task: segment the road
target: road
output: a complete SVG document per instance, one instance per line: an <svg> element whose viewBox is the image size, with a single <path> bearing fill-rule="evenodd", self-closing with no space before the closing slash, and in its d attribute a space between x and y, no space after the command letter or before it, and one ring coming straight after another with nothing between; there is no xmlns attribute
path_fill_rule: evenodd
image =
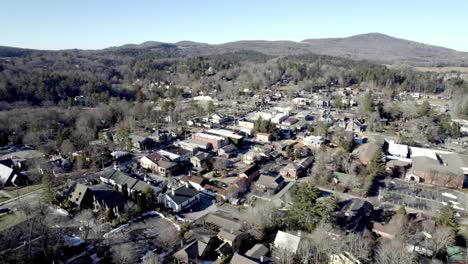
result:
<svg viewBox="0 0 468 264"><path fill-rule="evenodd" d="M13 209L17 209L23 205L27 205L31 207L35 207L40 204L39 203L41 199L40 198L40 197L42 193L42 189L38 189L29 193L10 199L1 203L0 204L0 209L9 208L13 210Z"/></svg>

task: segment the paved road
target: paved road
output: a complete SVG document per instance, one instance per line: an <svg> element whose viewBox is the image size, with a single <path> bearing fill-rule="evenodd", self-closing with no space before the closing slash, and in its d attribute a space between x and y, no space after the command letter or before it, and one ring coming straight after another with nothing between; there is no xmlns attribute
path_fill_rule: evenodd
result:
<svg viewBox="0 0 468 264"><path fill-rule="evenodd" d="M11 199L3 202L0 205L0 209L8 208L12 209L16 209L22 205L26 204L32 207L37 206L41 200L40 197L42 193L42 189L39 189L23 195Z"/></svg>

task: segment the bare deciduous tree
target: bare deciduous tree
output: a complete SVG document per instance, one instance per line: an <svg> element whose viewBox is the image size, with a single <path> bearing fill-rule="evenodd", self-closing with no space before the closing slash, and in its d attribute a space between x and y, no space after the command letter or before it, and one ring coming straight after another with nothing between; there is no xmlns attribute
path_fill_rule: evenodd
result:
<svg viewBox="0 0 468 264"><path fill-rule="evenodd" d="M433 252L433 258L440 252L450 246L455 242L455 236L452 229L448 227L442 226L438 226L434 231L430 240L431 242L431 249Z"/></svg>
<svg viewBox="0 0 468 264"><path fill-rule="evenodd" d="M412 252L408 252L404 242L400 240L393 240L388 242L381 244L377 251L376 259L376 263L383 264L396 264L405 263L409 264L416 263L416 255Z"/></svg>
<svg viewBox="0 0 468 264"><path fill-rule="evenodd" d="M121 244L113 246L111 250L112 254L112 259L114 263L128 264L135 263L136 254L135 250L134 245L133 245L129 243L124 243L126 244Z"/></svg>
<svg viewBox="0 0 468 264"><path fill-rule="evenodd" d="M276 224L276 217L275 219L276 211L276 207L271 203L258 202L255 207L250 207L246 212L241 215L242 221L243 219L243 224L251 233L256 239L261 240L263 239L266 231L270 228Z"/></svg>

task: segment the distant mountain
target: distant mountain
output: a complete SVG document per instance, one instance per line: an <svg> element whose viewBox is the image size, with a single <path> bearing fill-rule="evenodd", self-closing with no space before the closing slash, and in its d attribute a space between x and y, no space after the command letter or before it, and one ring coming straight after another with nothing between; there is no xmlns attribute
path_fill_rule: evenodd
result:
<svg viewBox="0 0 468 264"><path fill-rule="evenodd" d="M130 56L139 56L144 55L148 52L156 54L160 57L178 57L211 55L243 50L250 50L276 56L311 53L342 57L359 60L367 60L381 63L394 64L406 64L416 66L468 66L468 52L462 52L442 47L430 45L393 37L378 33L369 33L343 38L307 39L300 42L288 41L275 41L253 40L238 41L215 45L211 44L188 41L182 41L175 43L165 43L154 41L150 41L139 44L128 44L121 46L108 48L101 50L87 50L82 52L105 55L109 53L113 55ZM38 53L47 52L34 50L0 46L0 57L20 57ZM67 50L75 52L81 52L78 50Z"/></svg>
<svg viewBox="0 0 468 264"><path fill-rule="evenodd" d="M386 35L378 33L370 33L343 38L315 39L303 40L301 43L308 45L308 48L315 53L328 55L345 57L355 59L361 59L391 63L401 63L415 65L427 65L436 66L437 64L460 65L468 65L468 52L462 52L442 47L420 43L403 39L396 38Z"/></svg>

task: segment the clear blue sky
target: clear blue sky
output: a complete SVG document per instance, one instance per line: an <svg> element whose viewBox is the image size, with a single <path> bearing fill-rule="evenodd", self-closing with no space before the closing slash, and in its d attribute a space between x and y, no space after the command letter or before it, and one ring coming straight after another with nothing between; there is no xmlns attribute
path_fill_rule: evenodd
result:
<svg viewBox="0 0 468 264"><path fill-rule="evenodd" d="M465 51L468 51L468 0L453 1L415 0L380 1L376 0L313 0L293 1L234 0L230 1L220 0L211 1L195 0L180 1L174 0L126 0L0 0L0 45L45 49L55 49L78 48L93 49L132 43L139 43L150 40L168 42L187 40L210 43L221 43L238 40L254 39L275 40L291 40L298 41L309 38L340 37L372 32L378 32L394 36Z"/></svg>

